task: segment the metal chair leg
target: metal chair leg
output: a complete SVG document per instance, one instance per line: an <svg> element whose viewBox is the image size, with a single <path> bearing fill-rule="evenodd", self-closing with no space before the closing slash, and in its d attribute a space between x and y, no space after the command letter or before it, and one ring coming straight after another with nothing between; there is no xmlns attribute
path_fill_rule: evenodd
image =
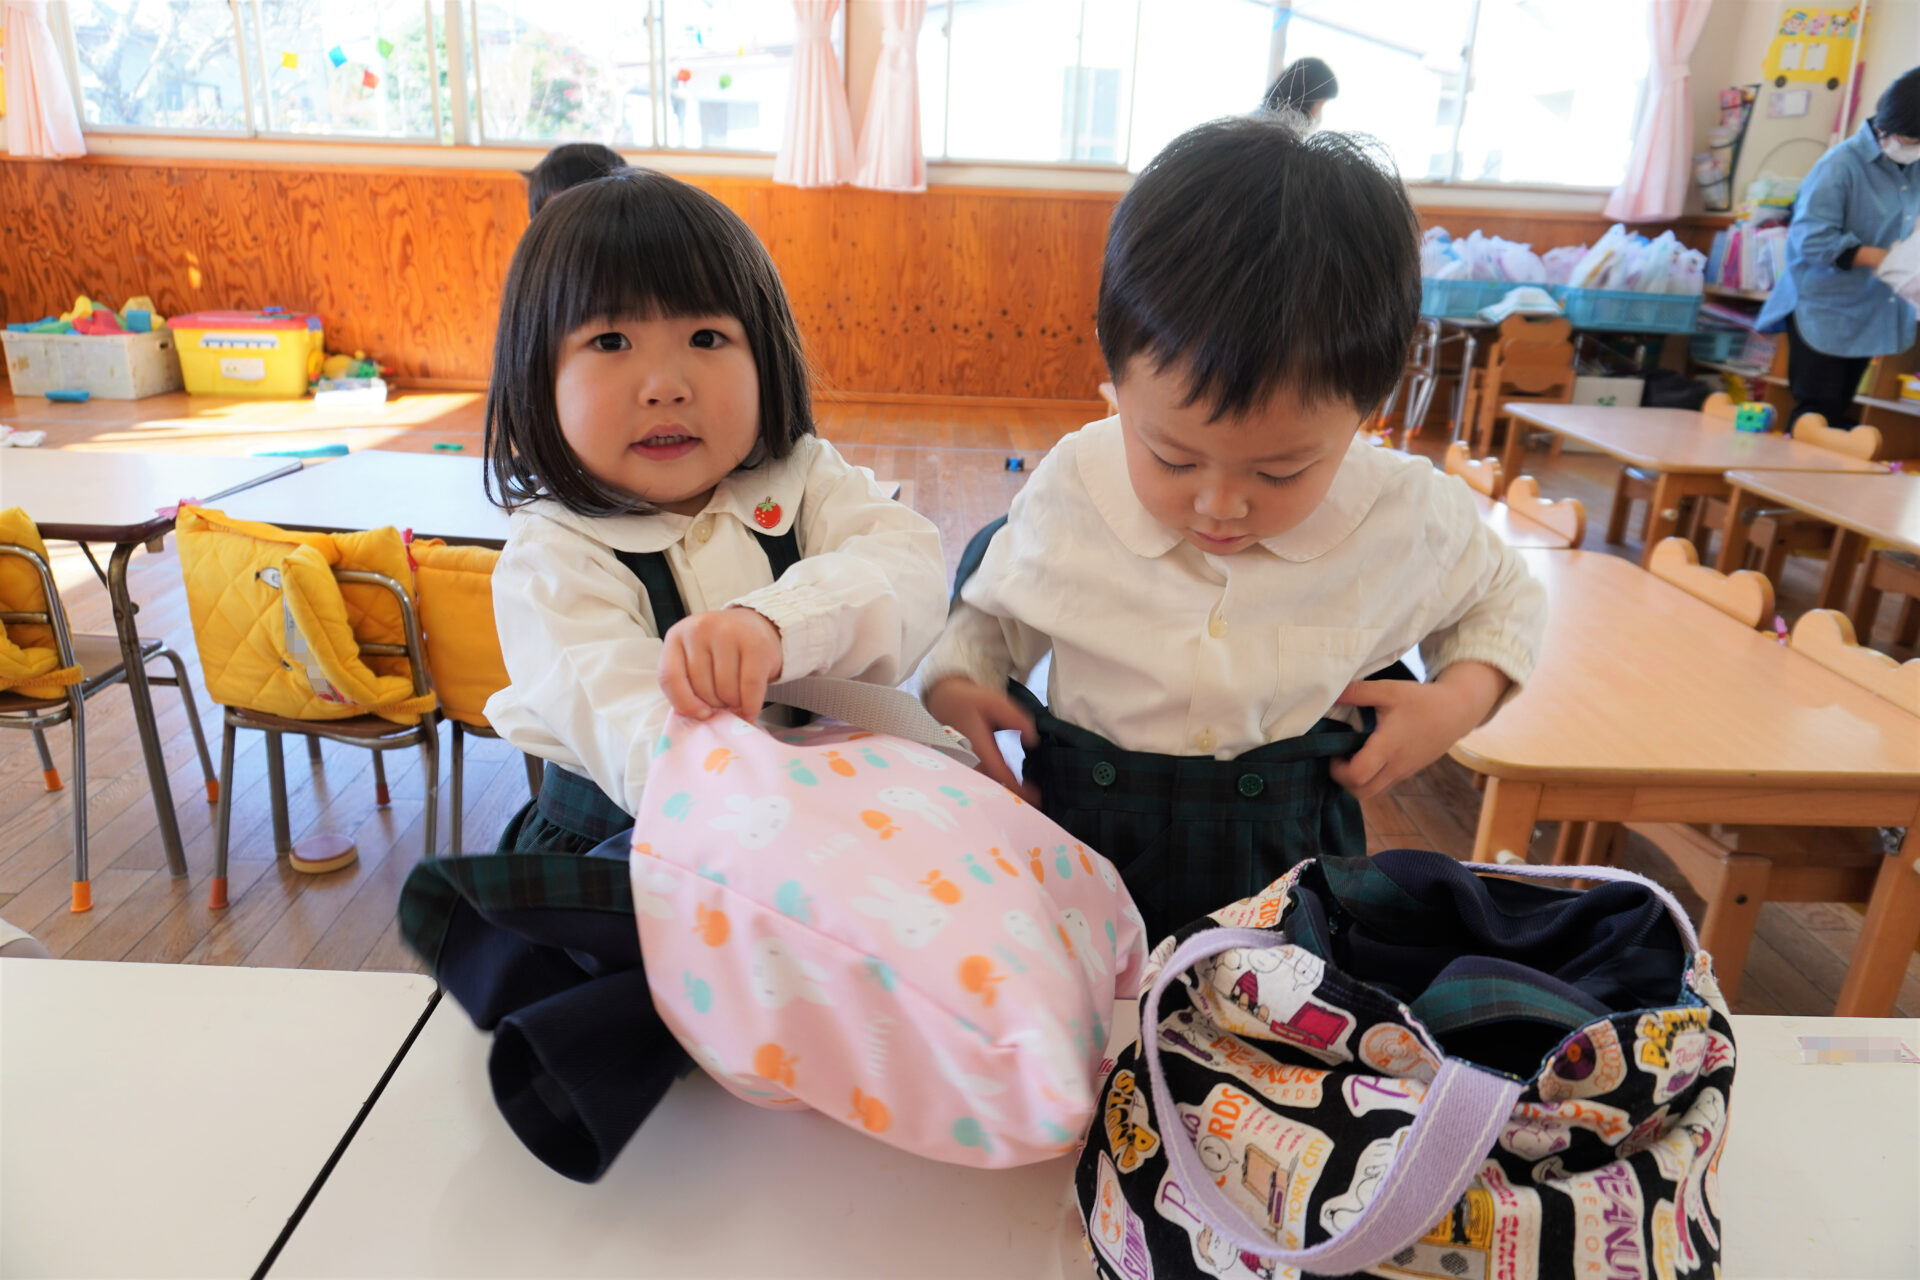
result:
<svg viewBox="0 0 1920 1280"><path fill-rule="evenodd" d="M463 727L460 721L452 719L450 732L451 740L450 787L450 853L457 855L463 852L463 794L464 738Z"/></svg>
<svg viewBox="0 0 1920 1280"><path fill-rule="evenodd" d="M70 686L67 690L72 738L72 769L74 785L72 795L75 861L70 910L76 913L89 911L92 907L88 855L87 800L85 760L84 699L77 686Z"/></svg>
<svg viewBox="0 0 1920 1280"><path fill-rule="evenodd" d="M41 765L45 790L51 792L61 790L63 786L58 770L52 758L49 743L42 729L33 729L32 734Z"/></svg>
<svg viewBox="0 0 1920 1280"><path fill-rule="evenodd" d="M529 788L531 797L537 799L543 776L543 765L537 758L523 753L523 760L527 775Z"/></svg>
<svg viewBox="0 0 1920 1280"><path fill-rule="evenodd" d="M178 654L167 648L163 648L154 656L167 658L174 671L176 684L186 711L195 745L202 764L209 803L219 803L220 785L216 779L195 696L189 683L184 663Z"/></svg>
<svg viewBox="0 0 1920 1280"><path fill-rule="evenodd" d="M390 803L390 795L384 768L384 752L375 750L373 754L373 762L376 786L376 806L387 807Z"/></svg>
<svg viewBox="0 0 1920 1280"><path fill-rule="evenodd" d="M233 770L237 729L232 723L223 721L223 735L218 807L216 821L215 867L210 886L210 909L224 909L228 904L228 864Z"/></svg>
<svg viewBox="0 0 1920 1280"><path fill-rule="evenodd" d="M421 743L425 776L425 799L426 803L423 836L423 856L430 858L437 855L437 833L439 770L437 724L429 722Z"/></svg>
<svg viewBox="0 0 1920 1280"><path fill-rule="evenodd" d="M281 734L277 732L267 732L267 753L274 845L277 856L289 856L293 851L289 822Z"/></svg>

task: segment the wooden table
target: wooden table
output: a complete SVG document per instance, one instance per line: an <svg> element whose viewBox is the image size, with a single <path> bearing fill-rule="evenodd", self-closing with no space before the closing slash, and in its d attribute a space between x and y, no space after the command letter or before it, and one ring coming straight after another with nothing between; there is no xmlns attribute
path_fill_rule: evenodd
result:
<svg viewBox="0 0 1920 1280"><path fill-rule="evenodd" d="M0 958L0 1275L41 1277L244 1277L257 1268L433 1000L434 982L416 975Z"/></svg>
<svg viewBox="0 0 1920 1280"><path fill-rule="evenodd" d="M1475 491L1472 496L1483 523L1489 526L1509 546L1519 549L1565 550L1573 545L1565 535L1515 513L1507 504Z"/></svg>
<svg viewBox="0 0 1920 1280"><path fill-rule="evenodd" d="M220 507L227 515L305 531L344 532L392 526L412 530L416 536L442 538L449 542L502 548L507 537L508 515L489 502L483 489L483 460L465 456L365 450L334 460L319 460L298 473Z"/></svg>
<svg viewBox="0 0 1920 1280"><path fill-rule="evenodd" d="M1491 861L1498 850L1525 851L1538 821L1738 822L1788 825L1903 826L1910 832L1900 853L1885 860L1837 1007L1843 1015L1884 1016L1891 1008L1920 924L1920 719L1619 558L1599 553L1522 551L1529 568L1549 592L1549 619L1539 667L1518 697L1451 751L1455 760L1488 778L1473 857Z"/></svg>
<svg viewBox="0 0 1920 1280"><path fill-rule="evenodd" d="M1509 402L1502 409L1519 421L1582 442L1629 465L1658 473L1643 558L1643 564L1659 541L1674 531L1679 503L1689 498L1726 495L1730 490L1724 474L1735 469L1875 474L1887 471L1883 464L1852 458L1777 435L1735 431L1727 421L1684 410ZM1518 475L1524 431L1510 428L1503 454L1503 475Z"/></svg>
<svg viewBox="0 0 1920 1280"><path fill-rule="evenodd" d="M80 451L0 449L0 509L21 506L32 517L45 540L114 543L106 577L133 709L171 874L184 877L187 870L140 650L135 606L126 587L126 566L135 548L154 542L174 526L174 508L183 501L211 502L299 469L293 460Z"/></svg>
<svg viewBox="0 0 1920 1280"><path fill-rule="evenodd" d="M1729 518L1717 566L1725 573L1741 568L1747 544L1748 524L1740 519L1741 510L1768 502L1788 506L1836 526L1836 534L1820 588L1818 607L1841 608L1855 567L1865 554L1869 540L1878 540L1920 553L1920 475L1890 474L1868 477L1833 474L1742 470L1727 473L1726 480L1732 489ZM1856 616L1855 628L1864 640L1869 628Z"/></svg>
<svg viewBox="0 0 1920 1280"><path fill-rule="evenodd" d="M1091 1278L1081 1223L1071 1205L1071 1157L1013 1170L971 1170L910 1156L816 1113L770 1112L740 1103L699 1071L676 1084L600 1182L573 1183L539 1163L514 1137L495 1107L486 1076L489 1040L452 1000L443 1000L268 1273L271 1277L705 1277L857 1278L906 1276Z"/></svg>

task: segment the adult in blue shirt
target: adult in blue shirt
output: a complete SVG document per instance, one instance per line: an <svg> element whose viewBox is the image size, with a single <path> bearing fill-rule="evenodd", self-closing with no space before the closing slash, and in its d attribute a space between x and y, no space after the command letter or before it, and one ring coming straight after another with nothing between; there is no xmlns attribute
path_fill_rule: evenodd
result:
<svg viewBox="0 0 1920 1280"><path fill-rule="evenodd" d="M1850 138L1826 152L1801 184L1787 239L1786 270L1760 314L1757 327L1764 332L1786 331L1789 348L1788 379L1795 404L1793 417L1816 411L1834 426L1855 426L1854 394L1871 358L1903 352L1915 342L1915 309L1873 274L1891 245L1911 234L1920 211L1920 67L1901 75L1880 97L1874 115Z"/></svg>

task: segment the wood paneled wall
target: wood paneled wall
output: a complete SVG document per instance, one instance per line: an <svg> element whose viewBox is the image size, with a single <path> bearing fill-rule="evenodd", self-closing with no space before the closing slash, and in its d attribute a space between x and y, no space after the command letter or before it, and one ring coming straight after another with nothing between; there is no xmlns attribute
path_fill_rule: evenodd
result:
<svg viewBox="0 0 1920 1280"><path fill-rule="evenodd" d="M76 162L0 161L0 318L20 321L63 310L82 292L117 302L144 292L167 314L276 304L323 315L330 349L370 351L404 378L478 385L487 377L501 285L526 220L523 182L507 171L144 160L98 157ZM773 252L824 387L849 394L1087 400L1104 374L1092 332L1099 267L1113 193L947 187L906 196L852 189L800 190L757 179L693 178L740 214ZM1608 224L1596 215L1457 208L1424 209L1423 220L1463 234L1474 227L1545 247L1592 241Z"/></svg>
<svg viewBox="0 0 1920 1280"><path fill-rule="evenodd" d="M79 162L0 162L0 317L20 321L63 310L81 292L115 301L144 292L166 313L275 304L323 315L330 349L370 351L404 378L480 382L487 377L502 281L526 221L524 184L514 172L139 162L98 158ZM754 179L694 179L739 213L772 251L824 386L847 393L1089 400L1103 376L1091 324L1112 194L946 188L919 195L793 189Z"/></svg>

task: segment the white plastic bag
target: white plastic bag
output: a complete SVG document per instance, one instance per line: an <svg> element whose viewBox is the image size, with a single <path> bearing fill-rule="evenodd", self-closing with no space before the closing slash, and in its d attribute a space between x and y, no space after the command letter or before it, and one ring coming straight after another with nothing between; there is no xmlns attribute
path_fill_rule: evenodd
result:
<svg viewBox="0 0 1920 1280"><path fill-rule="evenodd" d="M1911 304L1920 305L1920 237L1910 228L1909 235L1889 248L1884 259L1875 269L1875 275L1890 286L1897 295Z"/></svg>

